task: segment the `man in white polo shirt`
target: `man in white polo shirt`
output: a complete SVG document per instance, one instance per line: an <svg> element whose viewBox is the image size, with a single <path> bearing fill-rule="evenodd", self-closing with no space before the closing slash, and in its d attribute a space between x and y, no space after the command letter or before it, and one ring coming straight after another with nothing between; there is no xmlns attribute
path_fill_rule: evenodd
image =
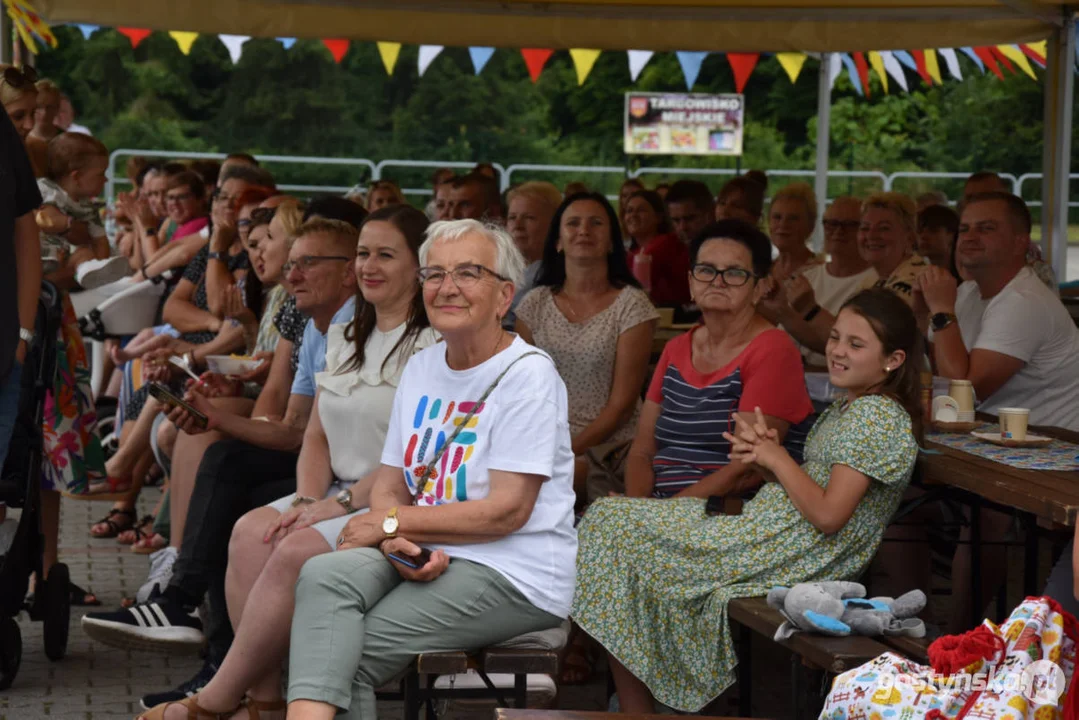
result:
<svg viewBox="0 0 1079 720"><path fill-rule="evenodd" d="M933 356L939 374L948 378L971 380L981 411L995 414L1000 407L1030 408L1030 423L1079 430L1079 331L1061 302L1026 264L1026 251L1030 241L1031 218L1024 202L1013 194L993 192L971 196L963 209L955 259L962 275L970 279L957 288L955 279L943 268L929 268L919 279L918 286L928 306L933 337Z"/></svg>

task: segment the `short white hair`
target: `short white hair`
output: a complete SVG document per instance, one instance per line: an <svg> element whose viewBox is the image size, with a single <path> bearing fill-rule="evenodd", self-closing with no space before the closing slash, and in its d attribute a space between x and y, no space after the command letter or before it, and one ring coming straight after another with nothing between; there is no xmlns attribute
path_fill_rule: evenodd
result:
<svg viewBox="0 0 1079 720"><path fill-rule="evenodd" d="M426 238L419 250L418 257L420 266L426 266L430 249L438 241L455 241L470 235L478 235L486 239L495 247L496 253L495 272L519 287L522 283L526 262L511 236L500 226L471 219L440 221L432 223L426 231Z"/></svg>

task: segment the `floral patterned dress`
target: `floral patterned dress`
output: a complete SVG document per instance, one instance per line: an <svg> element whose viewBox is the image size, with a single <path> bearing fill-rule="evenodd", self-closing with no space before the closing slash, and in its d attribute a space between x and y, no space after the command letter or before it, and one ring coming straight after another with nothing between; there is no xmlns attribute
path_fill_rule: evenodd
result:
<svg viewBox="0 0 1079 720"><path fill-rule="evenodd" d="M764 595L774 586L821 580L853 579L869 564L909 481L917 452L909 416L896 401L877 395L859 398L844 409L842 400L824 411L807 438L803 468L817 484L826 488L833 464L847 465L873 479L849 522L839 532L826 536L801 515L779 483L767 483L737 516L707 516L704 499L684 498L669 499L605 498L593 503L579 527L578 573L572 618L649 687L658 701L681 711L696 712L733 684L736 661L726 613L729 600Z"/></svg>
<svg viewBox="0 0 1079 720"><path fill-rule="evenodd" d="M62 317L57 339L58 364L53 387L46 395L43 426L44 446L42 489L62 491L71 494L87 493L89 482L105 478L105 456L96 430L97 418L92 392L90 367L74 308L67 293L62 293Z"/></svg>

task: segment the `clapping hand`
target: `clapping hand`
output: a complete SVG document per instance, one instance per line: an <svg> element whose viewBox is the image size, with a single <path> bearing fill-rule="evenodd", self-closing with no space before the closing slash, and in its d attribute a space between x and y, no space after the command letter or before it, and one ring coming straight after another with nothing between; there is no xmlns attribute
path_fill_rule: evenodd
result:
<svg viewBox="0 0 1079 720"><path fill-rule="evenodd" d="M800 316L805 316L816 304L815 294L811 285L804 275L799 274L791 278L786 284L785 292L789 306Z"/></svg>
<svg viewBox="0 0 1079 720"><path fill-rule="evenodd" d="M788 453L779 442L778 431L767 426L763 412L758 406L755 410L755 417L752 422L737 423L736 435L726 432L722 435L731 445L731 458L746 464L756 464L765 469L774 472L778 462Z"/></svg>
<svg viewBox="0 0 1079 720"><path fill-rule="evenodd" d="M431 555L427 562L421 567L413 569L395 559L390 559L391 564L396 568L401 577L408 581L419 582L430 582L442 574L448 567L450 560L449 556L442 550L436 550ZM411 558L418 557L421 552L421 548L403 537L396 537L383 541L380 550L388 557L391 553L400 557L406 556Z"/></svg>

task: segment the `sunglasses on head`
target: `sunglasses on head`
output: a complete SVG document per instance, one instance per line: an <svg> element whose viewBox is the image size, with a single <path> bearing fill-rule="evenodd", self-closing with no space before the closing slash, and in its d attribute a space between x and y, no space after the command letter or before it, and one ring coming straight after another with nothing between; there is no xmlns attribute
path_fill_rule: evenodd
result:
<svg viewBox="0 0 1079 720"><path fill-rule="evenodd" d="M33 67L27 66L20 68L12 66L3 69L2 81L11 87L17 89L23 89L33 86L38 79L36 71Z"/></svg>

